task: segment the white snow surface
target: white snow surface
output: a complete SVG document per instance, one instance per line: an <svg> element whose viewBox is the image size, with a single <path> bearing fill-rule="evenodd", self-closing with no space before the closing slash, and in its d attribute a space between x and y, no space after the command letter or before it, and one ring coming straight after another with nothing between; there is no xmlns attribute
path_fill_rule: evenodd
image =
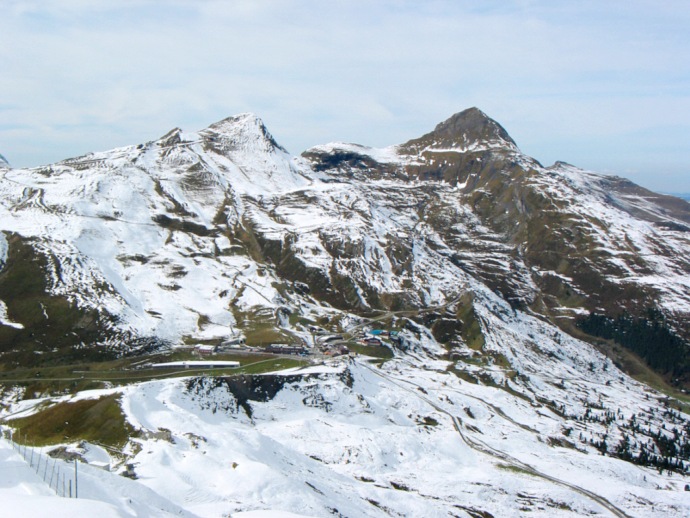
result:
<svg viewBox="0 0 690 518"><path fill-rule="evenodd" d="M186 511L165 500L142 485L120 476L80 463L78 475L79 498L61 497L44 481L42 465L38 464L39 453L42 462L50 468L49 474L53 471L53 461L37 448L34 452L34 466L30 465L31 453L30 448L26 459L5 439L0 437L0 499L2 503L0 515L8 517L24 516L34 518L72 518L77 516L111 518L139 518L178 517L195 518L193 514ZM58 469L73 482L73 464L58 460L54 462ZM60 496L63 489L59 486Z"/></svg>
<svg viewBox="0 0 690 518"><path fill-rule="evenodd" d="M41 238L34 246L47 257L52 274L52 291L86 307L95 306L118 317L122 328L174 341L190 333L205 339L227 335L235 322L229 307L234 298L238 306L271 305L275 295L271 277L258 278L256 264L247 258L229 253L228 238L210 231L218 216L232 224L243 218L244 197L283 193L307 187L319 181L316 173L276 145L257 117L245 114L216 124L195 135L175 130L156 142L88 155L43 168L8 170L0 175L0 231L16 233L26 238ZM197 230L187 234L156 223L160 217L191 222ZM3 236L0 240L0 262L7 255L7 241ZM202 314L206 323L198 325Z"/></svg>
<svg viewBox="0 0 690 518"><path fill-rule="evenodd" d="M368 157L379 163L393 164L400 163L410 163L410 157L399 154L398 150L398 146L391 146L383 148L374 148L357 144L337 142L319 145L308 149L305 153L324 153L328 154L341 153L348 153Z"/></svg>
<svg viewBox="0 0 690 518"><path fill-rule="evenodd" d="M655 204L654 200L635 194L613 194L609 187L611 179L604 175L588 171L563 163L559 163L547 169L539 167L539 174L531 175L530 180L540 191L548 193L558 208L581 226L580 232L586 232L597 245L595 249L608 264L611 272L607 277L613 282L654 288L657 294L657 304L669 312L679 314L690 312L690 278L688 274L690 251L690 237L687 232L666 231L665 223L687 228L687 222L672 219L664 209ZM639 213L641 217L630 216Z"/></svg>
<svg viewBox="0 0 690 518"><path fill-rule="evenodd" d="M4 325L18 329L23 329L24 327L21 323L12 322L8 317L6 304L0 300L0 325Z"/></svg>
<svg viewBox="0 0 690 518"><path fill-rule="evenodd" d="M452 368L471 369L474 365L437 359L442 350L425 328L402 332L410 348L377 368L363 359L336 359L324 364L261 376L267 387L278 387L274 395L242 401L225 378L201 377L167 379L80 393L76 399L119 393L125 417L138 432L125 450L127 461L112 459L116 473L131 463L138 478L134 482L100 470L84 471L98 477L99 490L90 497L116 507L105 511L120 517L123 490L138 516L163 516L173 508L198 517L290 516L325 517L338 513L346 517L423 516L474 516L481 511L497 516L572 516L576 515L683 516L690 514L690 493L683 490L688 479L682 475L657 471L600 454L593 443L605 437L613 446L629 435L634 449L650 437L646 433L630 436L628 424L633 417L646 430L669 433L690 416L675 411L669 416L664 397L625 375L594 348L567 335L546 322L516 310L480 284L470 280L475 297L475 309L486 338L486 350L509 359L510 368L496 364L473 368L484 375L484 383L469 383L453 373ZM44 399L8 403L1 416L22 416L36 411ZM589 411L596 416L616 415L612 422L582 420ZM11 502L23 486L14 485L4 490ZM90 452L89 458L102 461L103 451ZM149 507L139 509L143 497Z"/></svg>
<svg viewBox="0 0 690 518"><path fill-rule="evenodd" d="M399 357L377 368L360 361L343 360L325 367L264 377L284 385L269 401L250 401L250 417L224 380L207 377L153 381L112 390L122 393L122 406L130 423L141 431L132 459L138 479L121 483L142 485L188 512L203 517L240 516L329 516L336 511L344 516L471 516L470 512L486 511L495 516L517 516L527 510L536 517L611 514L592 494L632 516L683 516L690 512L690 495L683 490L686 479L599 455L587 440L606 432L613 443L621 438L617 423L605 428L553 411L562 405L566 414L581 415L586 401L600 401L622 414L621 423L634 414L648 416L655 427L664 423L662 397L628 378L587 345L561 334L546 324L523 315L506 312L502 320L491 311L482 316L482 324L497 330L489 335L489 347L515 355L522 378L512 378L498 367L492 372L497 386L467 383L446 370L449 362L434 360L422 351ZM102 493L113 492L111 474L102 473ZM485 294L488 304L500 304L490 293ZM135 506L138 493L127 491Z"/></svg>

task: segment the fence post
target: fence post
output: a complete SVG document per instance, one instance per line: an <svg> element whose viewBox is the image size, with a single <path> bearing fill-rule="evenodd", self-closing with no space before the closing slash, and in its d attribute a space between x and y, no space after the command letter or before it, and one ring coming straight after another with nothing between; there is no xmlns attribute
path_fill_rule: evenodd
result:
<svg viewBox="0 0 690 518"><path fill-rule="evenodd" d="M75 478L74 476L75 482L75 498L78 498L78 473L77 464L77 460L75 457L74 463L75 463L74 467L75 473L74 472Z"/></svg>
<svg viewBox="0 0 690 518"><path fill-rule="evenodd" d="M49 487L52 487L53 476L54 476L56 464L56 459L54 459L54 463L53 468L51 472L51 476L49 484Z"/></svg>

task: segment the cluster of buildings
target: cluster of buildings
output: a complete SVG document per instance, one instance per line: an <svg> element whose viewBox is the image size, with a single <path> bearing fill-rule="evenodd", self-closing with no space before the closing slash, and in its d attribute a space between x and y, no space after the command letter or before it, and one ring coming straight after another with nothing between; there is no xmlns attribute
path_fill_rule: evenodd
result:
<svg viewBox="0 0 690 518"><path fill-rule="evenodd" d="M316 339L320 352L326 356L337 356L349 354L349 350L346 344L346 340L342 335L336 334L323 334Z"/></svg>
<svg viewBox="0 0 690 518"><path fill-rule="evenodd" d="M205 358L218 354L235 352L240 350L246 352L250 351L259 353L263 352L273 354L306 356L315 352L304 345L280 343L274 343L262 348L246 346L244 337L234 336L217 345L198 344L185 347L192 350L198 357ZM347 345L348 340L342 335L332 333L314 326L309 329L315 335L314 344L314 349L326 356L348 355L350 351ZM379 346L384 345L384 340L402 345L402 338L397 331L391 331L380 329L373 329L362 333L355 339L358 344L366 346Z"/></svg>
<svg viewBox="0 0 690 518"><path fill-rule="evenodd" d="M373 329L361 334L357 341L360 345L378 346L383 344L383 338L386 338L395 343L400 343L401 339L397 331L390 331L378 329Z"/></svg>

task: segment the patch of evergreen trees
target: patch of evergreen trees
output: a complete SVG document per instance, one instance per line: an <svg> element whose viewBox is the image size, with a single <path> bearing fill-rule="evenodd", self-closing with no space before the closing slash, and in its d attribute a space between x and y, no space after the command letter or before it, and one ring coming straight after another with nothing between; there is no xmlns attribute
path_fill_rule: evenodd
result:
<svg viewBox="0 0 690 518"><path fill-rule="evenodd" d="M615 318L593 313L578 322L578 327L590 335L613 340L639 355L651 367L659 372L677 377L690 373L690 345L670 330L663 315L657 309L648 309L646 318L634 317L626 313Z"/></svg>
<svg viewBox="0 0 690 518"><path fill-rule="evenodd" d="M593 436L587 441L583 433L580 433L579 440L584 443L588 442L603 455L609 455L639 465L657 469L661 472L672 471L685 474L690 473L690 422L679 413L669 408L665 412L660 426L652 424L650 419L643 426L633 413L628 422L619 422L618 427L622 434L622 438L618 444L614 444L609 441L609 427L623 417L620 411L605 410L601 412L593 412L588 402L584 414L576 419L586 422L600 423L606 427L606 431L597 439ZM667 427L668 422L674 424Z"/></svg>

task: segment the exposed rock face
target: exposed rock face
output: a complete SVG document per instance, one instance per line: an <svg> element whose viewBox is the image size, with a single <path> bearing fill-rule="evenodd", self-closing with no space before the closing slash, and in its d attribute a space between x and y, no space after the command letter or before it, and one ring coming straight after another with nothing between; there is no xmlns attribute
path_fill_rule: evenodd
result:
<svg viewBox="0 0 690 518"><path fill-rule="evenodd" d="M424 136L390 148L375 149L353 144L329 144L307 150L302 157L291 157L270 134L260 119L250 113L231 117L193 134L176 128L157 141L67 160L44 168L9 170L0 181L3 216L0 230L29 240L36 256L42 260L46 292L80 308L100 314L109 327L142 338L175 342L184 337L219 339L246 321L246 314L277 315L279 308L304 316L304 303L327 303L347 312L416 309L443 305L473 290L475 282L490 288L517 309L529 309L573 333L576 319L592 311L615 317L625 313L641 316L651 307L661 311L670 329L687 338L690 334L685 323L690 312L690 205L678 199L652 193L623 179L584 171L561 162L547 168L521 152L506 130L475 107L456 114ZM29 322L25 307L5 294L9 323ZM439 335L448 343L461 339L460 327L445 325ZM287 327L275 330L277 340L296 331ZM289 288L307 284L309 292ZM13 328L4 330L12 336L21 334Z"/></svg>
<svg viewBox="0 0 690 518"><path fill-rule="evenodd" d="M425 149L449 149L466 151L472 149L489 148L517 151L517 145L502 126L477 108L470 108L454 115L445 121L438 124L433 131L417 139L410 140L398 148L403 152L419 152Z"/></svg>

